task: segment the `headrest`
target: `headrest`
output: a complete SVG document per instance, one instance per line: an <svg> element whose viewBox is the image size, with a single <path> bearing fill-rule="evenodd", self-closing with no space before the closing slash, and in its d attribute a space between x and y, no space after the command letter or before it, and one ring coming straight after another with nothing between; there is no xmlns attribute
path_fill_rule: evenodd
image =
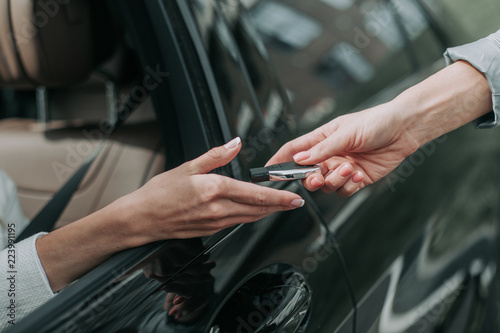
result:
<svg viewBox="0 0 500 333"><path fill-rule="evenodd" d="M0 0L0 86L7 86L17 88L33 88L40 85L51 87L63 86L85 80L94 66L90 12L88 0Z"/></svg>

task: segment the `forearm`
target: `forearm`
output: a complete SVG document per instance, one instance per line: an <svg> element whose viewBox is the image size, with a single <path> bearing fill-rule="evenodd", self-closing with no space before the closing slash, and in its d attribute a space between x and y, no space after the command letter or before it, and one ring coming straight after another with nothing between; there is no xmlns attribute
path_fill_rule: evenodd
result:
<svg viewBox="0 0 500 333"><path fill-rule="evenodd" d="M420 83L405 91L391 102L400 119L401 123L405 124L404 129L413 139L420 146L434 139L484 115L492 110L492 94L485 76L467 62L459 61L449 66Z"/></svg>
<svg viewBox="0 0 500 333"><path fill-rule="evenodd" d="M128 225L125 220L120 202L116 202L84 218L52 232L38 239L36 243L37 252L53 292L57 292L117 252L132 247Z"/></svg>
<svg viewBox="0 0 500 333"><path fill-rule="evenodd" d="M297 194L265 187L214 174L205 174L228 163L237 155L241 147L241 140L237 138L223 146L214 148L205 154L174 169L156 176L141 188L117 200L108 206L84 218L40 238L36 245L38 254L52 290L58 291L115 253L126 249L165 239L183 239L211 235L223 229L237 224L253 222L278 211L284 211L302 207L304 200Z"/></svg>

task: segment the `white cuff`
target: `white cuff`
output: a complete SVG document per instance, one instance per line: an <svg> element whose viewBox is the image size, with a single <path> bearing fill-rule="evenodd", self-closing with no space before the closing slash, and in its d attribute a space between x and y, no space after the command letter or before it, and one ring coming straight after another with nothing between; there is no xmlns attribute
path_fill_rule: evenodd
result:
<svg viewBox="0 0 500 333"><path fill-rule="evenodd" d="M0 331L12 325L8 320L13 320L14 324L45 303L54 296L45 273L38 257L35 244L37 239L47 233L39 233L9 247L0 252L0 289L3 294L0 297L0 307L3 309L8 309L10 316L5 316L0 321Z"/></svg>
<svg viewBox="0 0 500 333"><path fill-rule="evenodd" d="M41 277L52 294L55 295L52 291L50 284L43 267L40 260L39 256L36 250L36 240L41 237L47 234L47 232L41 232L33 236L34 240L32 245L34 245L32 249L36 258L37 266Z"/></svg>
<svg viewBox="0 0 500 333"><path fill-rule="evenodd" d="M478 70L484 74L488 81L492 93L493 111L475 121L474 124L476 128L491 128L500 125L500 30L484 38L475 42L461 46L447 49L444 55L446 62L448 65L456 61L461 60L467 61Z"/></svg>

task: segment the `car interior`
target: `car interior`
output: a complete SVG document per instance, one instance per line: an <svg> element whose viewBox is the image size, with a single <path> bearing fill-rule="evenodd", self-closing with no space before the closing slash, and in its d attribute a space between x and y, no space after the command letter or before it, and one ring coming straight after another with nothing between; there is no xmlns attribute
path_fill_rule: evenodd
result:
<svg viewBox="0 0 500 333"><path fill-rule="evenodd" d="M132 86L136 76L140 71L132 53L122 42L117 42L113 34L103 35L100 31L113 31L97 1L74 0L63 6L52 6L50 2L1 0L0 5L0 139L0 169L6 172L16 183L22 210L30 221L101 143L108 122L112 122L120 105ZM144 100L127 123L105 142L104 147L55 227L59 227L83 217L143 185L148 179L164 170L164 157L160 135L155 123L153 107L149 100ZM36 29L25 18L34 12Z"/></svg>

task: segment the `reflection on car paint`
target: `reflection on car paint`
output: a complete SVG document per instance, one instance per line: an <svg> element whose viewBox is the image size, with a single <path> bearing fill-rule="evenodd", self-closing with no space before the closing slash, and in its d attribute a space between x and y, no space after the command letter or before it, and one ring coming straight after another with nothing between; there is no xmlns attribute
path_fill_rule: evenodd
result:
<svg viewBox="0 0 500 333"><path fill-rule="evenodd" d="M269 1L260 4L252 10L252 15L257 27L261 33L293 49L302 49L308 46L310 43L321 35L323 30L320 24L312 18L308 17L288 6L278 2L273 1Z"/></svg>
<svg viewBox="0 0 500 333"><path fill-rule="evenodd" d="M239 61L238 50L236 45L231 34L226 25L221 19L217 19L215 23L215 33L219 39L232 60L236 63Z"/></svg>
<svg viewBox="0 0 500 333"><path fill-rule="evenodd" d="M237 113L236 132L237 135L243 138L247 138L247 135L251 126L255 119L254 113L251 108L247 102L243 101Z"/></svg>
<svg viewBox="0 0 500 333"><path fill-rule="evenodd" d="M359 83L369 82L374 76L375 72L373 67L355 47L348 43L344 42L340 42L332 47L325 60L325 61L329 62L331 61L339 63L342 68L345 69L352 79Z"/></svg>
<svg viewBox="0 0 500 333"><path fill-rule="evenodd" d="M421 35L422 33L429 25L427 20L424 16L422 12L414 0L404 0L396 1L392 0L391 3L395 11L401 16L401 20L406 32L412 40Z"/></svg>
<svg viewBox="0 0 500 333"><path fill-rule="evenodd" d="M211 327L209 332L302 332L307 325L310 314L312 293L303 276L286 265L272 265L253 276L241 286L225 301Z"/></svg>
<svg viewBox="0 0 500 333"><path fill-rule="evenodd" d="M242 13L239 20L240 23L249 38L253 43L258 51L263 60L268 60L269 55L260 34L256 31L254 23L251 20L247 13Z"/></svg>
<svg viewBox="0 0 500 333"><path fill-rule="evenodd" d="M437 288L420 303L405 313L398 313L394 312L393 305L395 295L403 267L403 258L398 258L390 269L390 283L385 303L382 311L378 330L379 332L394 333L406 331L418 323L417 322L442 303L447 302L452 303L457 297L465 277L465 272L461 271L456 272L453 276L446 280L442 285Z"/></svg>
<svg viewBox="0 0 500 333"><path fill-rule="evenodd" d="M269 97L262 112L264 117L265 126L272 129L276 128L279 118L283 116L283 111L285 107L282 99L280 95L274 90L270 92Z"/></svg>
<svg viewBox="0 0 500 333"><path fill-rule="evenodd" d="M404 46L404 39L399 29L395 18L393 9L386 3L365 1L359 10L364 16L363 21L366 33L367 34L378 37L389 50L394 52L400 49Z"/></svg>

